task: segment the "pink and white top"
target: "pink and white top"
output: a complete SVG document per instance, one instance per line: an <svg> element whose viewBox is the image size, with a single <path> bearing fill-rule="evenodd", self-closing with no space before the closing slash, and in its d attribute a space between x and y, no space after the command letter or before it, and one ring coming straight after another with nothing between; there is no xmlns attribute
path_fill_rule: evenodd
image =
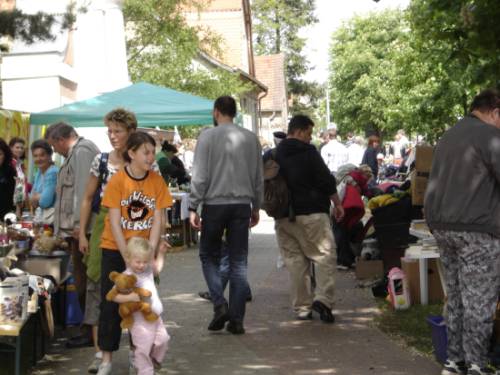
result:
<svg viewBox="0 0 500 375"><path fill-rule="evenodd" d="M136 275L137 279L136 287L144 288L152 293L151 297L145 302L151 303L152 311L159 316L163 313L163 306L158 293L154 280L153 272L151 266L148 266L144 272L140 273L135 273L129 268L125 269L125 273L130 275L131 274Z"/></svg>

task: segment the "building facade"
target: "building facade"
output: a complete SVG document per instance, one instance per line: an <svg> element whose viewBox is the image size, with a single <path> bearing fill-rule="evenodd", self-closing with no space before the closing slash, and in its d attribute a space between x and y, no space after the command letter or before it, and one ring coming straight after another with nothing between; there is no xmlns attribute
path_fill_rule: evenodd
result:
<svg viewBox="0 0 500 375"><path fill-rule="evenodd" d="M242 125L259 135L260 129L260 99L265 96L267 89L266 85L259 81L255 74L255 65L252 44L252 26L249 0L211 0L202 10L194 9L186 9L185 16L188 25L199 28L202 39L204 33L210 33L220 39L221 55L217 54L213 51L201 51L196 61L208 69L221 69L238 74L243 81L251 83L253 90L240 95L239 101L242 114Z"/></svg>

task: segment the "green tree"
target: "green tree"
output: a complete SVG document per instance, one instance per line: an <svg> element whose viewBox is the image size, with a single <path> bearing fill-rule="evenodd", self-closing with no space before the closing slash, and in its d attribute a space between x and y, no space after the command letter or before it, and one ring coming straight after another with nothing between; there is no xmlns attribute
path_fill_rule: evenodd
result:
<svg viewBox="0 0 500 375"><path fill-rule="evenodd" d="M282 52L286 54L286 73L288 89L293 101L291 113L303 112L310 105L317 107L319 91L319 86L313 82L307 82L302 78L310 66L309 62L303 51L307 40L300 36L300 31L304 28L318 22L314 14L315 6L314 0L254 0L252 4L252 12L254 20L254 32L256 36L256 53L260 55L267 54L276 54ZM303 105L304 100L308 105Z"/></svg>
<svg viewBox="0 0 500 375"><path fill-rule="evenodd" d="M437 55L446 62L445 68L451 76L464 82L464 88L462 102L463 106L480 88L496 86L500 87L500 24L500 8L497 0L413 0L409 8L409 18L412 30L420 49Z"/></svg>
<svg viewBox="0 0 500 375"><path fill-rule="evenodd" d="M187 25L182 11L188 6L195 7L201 10L206 2L201 0L126 0L123 9L126 26L129 31L127 41L129 71L133 81L145 81L213 99L224 94L231 94L236 95L250 90L249 85L242 82L237 74L218 69L210 71L193 66L192 62L200 50L209 50L213 53L217 54L219 41L216 35L204 33L205 37L200 37L199 29Z"/></svg>
<svg viewBox="0 0 500 375"><path fill-rule="evenodd" d="M341 129L350 130L359 130L379 132L388 128L387 119L384 113L384 109L391 105L394 96L392 84L395 67L393 63L393 56L401 45L405 24L400 12L396 11L388 11L383 13L373 13L365 17L357 16L351 19L334 33L330 51L331 60L329 85L331 89L330 95L333 118L340 125Z"/></svg>
<svg viewBox="0 0 500 375"><path fill-rule="evenodd" d="M444 59L450 48L447 43L431 41L432 49L428 50L421 48L425 44L415 42L415 37L409 26L407 15L404 11L394 10L369 15L365 17L355 17L341 27L333 36L331 49L330 84L331 90L332 112L335 120L345 132L349 130L381 133L384 137L390 138L400 127L410 133L424 135L430 141L436 139L446 127L452 125L463 112L463 83L450 73L453 69L453 63Z"/></svg>

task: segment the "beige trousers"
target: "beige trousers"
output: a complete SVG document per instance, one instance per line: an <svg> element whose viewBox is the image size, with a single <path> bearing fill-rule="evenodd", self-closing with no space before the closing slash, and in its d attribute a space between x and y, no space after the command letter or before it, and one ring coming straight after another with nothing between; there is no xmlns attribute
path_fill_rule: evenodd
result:
<svg viewBox="0 0 500 375"><path fill-rule="evenodd" d="M332 309L334 297L335 275L335 251L336 247L329 216L323 212L307 215L298 215L295 222L289 222L287 218L276 221L275 226L278 243L286 267L290 273L291 285L291 295L293 307L296 313L310 311L313 301L318 300ZM311 272L311 261L315 262L316 288L313 294L311 288L310 276Z"/></svg>

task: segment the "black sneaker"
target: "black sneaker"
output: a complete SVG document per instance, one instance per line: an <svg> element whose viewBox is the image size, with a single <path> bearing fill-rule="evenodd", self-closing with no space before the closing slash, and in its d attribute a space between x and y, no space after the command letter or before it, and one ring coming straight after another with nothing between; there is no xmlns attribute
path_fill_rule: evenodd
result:
<svg viewBox="0 0 500 375"><path fill-rule="evenodd" d="M465 361L454 362L454 361L447 360L444 365L441 375L463 375L467 374L467 368L465 362Z"/></svg>
<svg viewBox="0 0 500 375"><path fill-rule="evenodd" d="M245 330L243 326L243 323L230 321L225 329L229 332L236 335L244 334L245 332Z"/></svg>
<svg viewBox="0 0 500 375"><path fill-rule="evenodd" d="M469 375L493 375L497 373L492 369L490 368L480 368L478 365L472 364L468 367L466 374Z"/></svg>
<svg viewBox="0 0 500 375"><path fill-rule="evenodd" d="M214 331L218 331L223 329L225 325L225 324L229 319L229 314L227 302L218 306L214 307L214 314L213 318L208 327L208 330Z"/></svg>
<svg viewBox="0 0 500 375"><path fill-rule="evenodd" d="M68 340L65 345L67 349L81 348L84 347L92 347L93 345L93 341L91 337L87 335L82 335L74 337L73 337Z"/></svg>
<svg viewBox="0 0 500 375"><path fill-rule="evenodd" d="M199 297L206 300L210 301L212 300L211 297L210 292L206 291L202 291L204 292L198 292Z"/></svg>
<svg viewBox="0 0 500 375"><path fill-rule="evenodd" d="M312 309L318 313L319 313L320 317L321 320L326 323L334 323L335 319L330 308L329 309L326 305L319 301L314 301L312 305Z"/></svg>

